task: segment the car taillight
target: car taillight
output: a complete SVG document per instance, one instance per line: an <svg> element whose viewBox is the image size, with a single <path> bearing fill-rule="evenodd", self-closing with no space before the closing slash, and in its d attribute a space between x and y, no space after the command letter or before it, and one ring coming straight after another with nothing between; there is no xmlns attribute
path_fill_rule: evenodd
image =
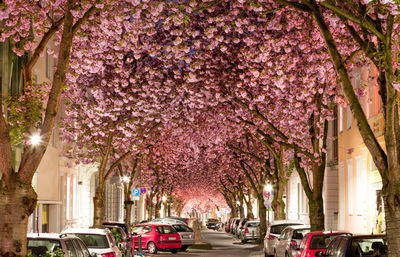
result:
<svg viewBox="0 0 400 257"><path fill-rule="evenodd" d="M249 231L246 227L245 232L247 235L249 232Z"/></svg>
<svg viewBox="0 0 400 257"><path fill-rule="evenodd" d="M100 255L103 257L115 257L115 253L113 252L109 252L111 253L106 253Z"/></svg>
<svg viewBox="0 0 400 257"><path fill-rule="evenodd" d="M268 238L266 239L271 240L273 240L277 237L274 235L270 234Z"/></svg>

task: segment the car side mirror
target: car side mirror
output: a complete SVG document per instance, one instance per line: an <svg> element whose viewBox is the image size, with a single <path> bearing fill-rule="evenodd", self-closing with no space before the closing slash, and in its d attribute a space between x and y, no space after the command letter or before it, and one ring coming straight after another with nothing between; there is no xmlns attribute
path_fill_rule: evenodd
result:
<svg viewBox="0 0 400 257"><path fill-rule="evenodd" d="M321 251L319 251L315 253L315 256L325 256L325 254Z"/></svg>
<svg viewBox="0 0 400 257"><path fill-rule="evenodd" d="M137 236L138 235L135 231L134 233L133 231L132 236Z"/></svg>

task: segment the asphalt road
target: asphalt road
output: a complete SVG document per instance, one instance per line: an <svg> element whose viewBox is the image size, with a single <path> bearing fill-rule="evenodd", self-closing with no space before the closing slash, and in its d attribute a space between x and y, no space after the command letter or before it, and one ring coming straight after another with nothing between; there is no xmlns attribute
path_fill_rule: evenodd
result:
<svg viewBox="0 0 400 257"><path fill-rule="evenodd" d="M178 252L177 254L173 254L169 252L160 252L155 255L151 255L146 252L146 256L172 256L181 257L185 256L190 257L229 257L233 256L250 257L263 257L262 247L251 243L242 244L239 240L235 238L230 234L223 232L206 231L202 233L203 241L212 245L212 250L206 250L190 249L185 252Z"/></svg>

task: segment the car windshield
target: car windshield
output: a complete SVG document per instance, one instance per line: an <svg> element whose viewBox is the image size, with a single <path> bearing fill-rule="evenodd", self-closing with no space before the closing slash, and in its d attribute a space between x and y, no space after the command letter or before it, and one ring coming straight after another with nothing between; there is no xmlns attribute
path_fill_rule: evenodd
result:
<svg viewBox="0 0 400 257"><path fill-rule="evenodd" d="M178 232L193 232L193 231L190 227L182 225L173 225L174 229Z"/></svg>
<svg viewBox="0 0 400 257"><path fill-rule="evenodd" d="M292 239L301 239L299 240L303 239L303 238L305 234L310 232L310 229L297 229L299 230L294 230L293 234Z"/></svg>
<svg viewBox="0 0 400 257"><path fill-rule="evenodd" d="M27 241L27 245L28 255L29 253L34 257L39 256L43 256L45 255L47 251L52 252L54 252L61 247L59 240L49 239L32 239L28 238Z"/></svg>
<svg viewBox="0 0 400 257"><path fill-rule="evenodd" d="M316 249L325 249L328 247L329 243L333 241L334 238L338 236L338 234L334 235L316 235L311 238L309 249L313 250Z"/></svg>
<svg viewBox="0 0 400 257"><path fill-rule="evenodd" d="M259 227L260 226L260 222L249 222L248 224L247 222L247 227Z"/></svg>
<svg viewBox="0 0 400 257"><path fill-rule="evenodd" d="M86 245L89 248L100 248L98 249L106 248L110 248L106 235L90 234L76 234Z"/></svg>
<svg viewBox="0 0 400 257"><path fill-rule="evenodd" d="M163 234L175 234L177 233L175 229L173 227L165 226L159 226L155 229L157 229L158 233Z"/></svg>
<svg viewBox="0 0 400 257"><path fill-rule="evenodd" d="M286 228L288 226L295 225L299 225L297 224L281 224L277 225L272 225L270 229L270 233L277 234L281 234L282 230Z"/></svg>

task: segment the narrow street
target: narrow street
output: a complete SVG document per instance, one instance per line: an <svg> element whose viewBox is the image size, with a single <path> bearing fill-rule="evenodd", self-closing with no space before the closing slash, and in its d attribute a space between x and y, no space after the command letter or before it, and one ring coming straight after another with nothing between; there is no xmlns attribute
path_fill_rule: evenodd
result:
<svg viewBox="0 0 400 257"><path fill-rule="evenodd" d="M177 254L173 254L169 252L160 252L155 255L151 255L146 253L146 256L188 256L195 257L193 256L210 257L220 257L240 256L261 257L263 256L262 247L255 245L251 243L242 244L239 240L235 238L230 234L222 232L207 231L202 233L203 241L212 245L212 250L208 250L190 249L186 252L178 252Z"/></svg>

